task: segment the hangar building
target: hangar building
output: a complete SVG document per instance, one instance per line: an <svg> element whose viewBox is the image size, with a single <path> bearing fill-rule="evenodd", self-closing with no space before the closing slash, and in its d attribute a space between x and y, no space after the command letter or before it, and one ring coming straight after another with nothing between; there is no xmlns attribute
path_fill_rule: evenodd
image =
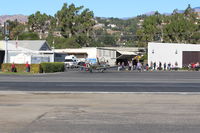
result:
<svg viewBox="0 0 200 133"><path fill-rule="evenodd" d="M158 43L150 42L152 43L148 43L148 64L150 64L156 62L156 63L158 67L159 62L161 62L163 66L164 63L168 64L169 63L173 66L171 67L176 66L182 68L182 67L187 66L192 63L195 63L200 62L200 45L196 44L185 44L167 43Z"/></svg>

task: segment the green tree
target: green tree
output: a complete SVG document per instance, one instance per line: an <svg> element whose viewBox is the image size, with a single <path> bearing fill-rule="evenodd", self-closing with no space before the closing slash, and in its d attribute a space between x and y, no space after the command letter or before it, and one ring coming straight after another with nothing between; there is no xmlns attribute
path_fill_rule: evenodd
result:
<svg viewBox="0 0 200 133"><path fill-rule="evenodd" d="M156 41L160 41L162 37L162 19L164 17L157 12L155 14L144 19L144 21L142 25L142 28L138 29L137 33L136 34L138 37L138 42L137 40L138 46L147 46L148 41L149 42Z"/></svg>
<svg viewBox="0 0 200 133"><path fill-rule="evenodd" d="M83 8L83 6L77 7L76 8L74 4L72 4L68 6L65 2L61 10L57 12L57 14L55 15L58 22L59 28L60 26L62 36L66 38L69 37L71 37L76 34L77 29L78 30L76 26L77 24L77 20L79 11Z"/></svg>
<svg viewBox="0 0 200 133"><path fill-rule="evenodd" d="M8 23L8 27L7 28L9 32L9 39L12 40L15 38L17 33L16 34L16 29L20 30L18 32L18 33L21 32L21 29L18 28L23 26L18 22L17 18L16 20L12 21L8 20L6 22Z"/></svg>
<svg viewBox="0 0 200 133"><path fill-rule="evenodd" d="M34 32L42 33L46 33L44 32L49 30L50 22L50 17L44 13L45 14L41 14L40 11L37 11L36 13L29 16L28 19L28 23L30 27L30 30Z"/></svg>
<svg viewBox="0 0 200 133"><path fill-rule="evenodd" d="M171 16L168 19L168 23L164 28L164 38L165 42L185 43L195 43L192 41L192 37L198 30L198 26L196 23L195 25L196 17L194 19L195 13L191 11L190 7L188 7L185 11L185 13L183 14L175 13Z"/></svg>
<svg viewBox="0 0 200 133"><path fill-rule="evenodd" d="M95 23L94 19L93 12L88 9L83 9L83 6L77 7L76 8L74 4L72 4L68 6L65 2L61 10L57 12L56 16L55 14L58 24L59 28L60 26L61 33L64 38L69 38L73 37L76 38L77 43L82 43L79 45L84 46L89 46L89 44L91 36L90 36L93 29L93 27ZM83 36L87 38L88 39L83 38ZM82 39L84 40L79 40ZM89 41L86 41L87 40Z"/></svg>
<svg viewBox="0 0 200 133"><path fill-rule="evenodd" d="M18 24L15 28L14 27L10 33L10 38L13 39L17 39L19 35L23 33L24 32L26 27L24 26L26 25L21 24L19 26Z"/></svg>
<svg viewBox="0 0 200 133"><path fill-rule="evenodd" d="M21 33L18 37L19 40L39 40L40 39L37 33L31 32L23 32L25 33Z"/></svg>
<svg viewBox="0 0 200 133"><path fill-rule="evenodd" d="M105 35L102 35L99 39L100 42L105 46L116 46L116 37L113 35L107 34L103 34Z"/></svg>
<svg viewBox="0 0 200 133"><path fill-rule="evenodd" d="M141 28L138 29L136 34L137 36L137 42L138 46L146 46L148 42L155 41L164 42L183 43L197 43L199 40L198 34L200 30L199 21L197 18L197 15L190 6L189 4L187 8L183 13L179 13L177 9L176 8L170 16L168 16L160 15L158 12L151 16L144 18L143 17L144 21Z"/></svg>

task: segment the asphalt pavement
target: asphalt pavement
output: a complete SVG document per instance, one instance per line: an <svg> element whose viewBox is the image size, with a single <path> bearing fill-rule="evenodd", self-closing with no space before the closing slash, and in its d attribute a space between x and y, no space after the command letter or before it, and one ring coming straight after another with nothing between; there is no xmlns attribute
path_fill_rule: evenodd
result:
<svg viewBox="0 0 200 133"><path fill-rule="evenodd" d="M0 90L3 91L49 91L72 92L200 92L200 72L112 72L98 73L76 72L64 72L62 73L46 74L24 75L0 74Z"/></svg>
<svg viewBox="0 0 200 133"><path fill-rule="evenodd" d="M199 95L200 89L200 72L119 72L91 73L74 71L69 72L46 74L22 75L16 74L0 74L0 132L5 133L91 133L174 133L199 133L200 129L200 99Z"/></svg>
<svg viewBox="0 0 200 133"><path fill-rule="evenodd" d="M63 93L59 94L54 93L46 94L42 93L4 94L0 93L0 132L3 133L199 133L200 129L199 125L200 125L200 99L199 95L188 95L166 94L84 94L80 93L72 94Z"/></svg>

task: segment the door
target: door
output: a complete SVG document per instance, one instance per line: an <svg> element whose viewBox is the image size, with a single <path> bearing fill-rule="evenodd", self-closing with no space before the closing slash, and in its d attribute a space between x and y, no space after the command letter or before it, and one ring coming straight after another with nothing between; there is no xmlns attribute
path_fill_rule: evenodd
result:
<svg viewBox="0 0 200 133"><path fill-rule="evenodd" d="M0 51L0 65L3 63L4 59L5 51Z"/></svg>
<svg viewBox="0 0 200 133"><path fill-rule="evenodd" d="M195 63L200 62L200 51L183 51L183 67L186 66L187 66L192 63Z"/></svg>

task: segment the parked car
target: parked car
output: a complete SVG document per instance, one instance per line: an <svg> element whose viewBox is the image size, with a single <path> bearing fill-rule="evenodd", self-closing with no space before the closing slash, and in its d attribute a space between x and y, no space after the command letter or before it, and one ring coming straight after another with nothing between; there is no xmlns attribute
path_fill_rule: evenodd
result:
<svg viewBox="0 0 200 133"><path fill-rule="evenodd" d="M77 66L84 66L85 63L86 65L86 62L81 61L79 62L78 62Z"/></svg>
<svg viewBox="0 0 200 133"><path fill-rule="evenodd" d="M71 55L67 56L66 55L64 63L66 68L72 68L77 67L78 61L76 57L77 56Z"/></svg>

